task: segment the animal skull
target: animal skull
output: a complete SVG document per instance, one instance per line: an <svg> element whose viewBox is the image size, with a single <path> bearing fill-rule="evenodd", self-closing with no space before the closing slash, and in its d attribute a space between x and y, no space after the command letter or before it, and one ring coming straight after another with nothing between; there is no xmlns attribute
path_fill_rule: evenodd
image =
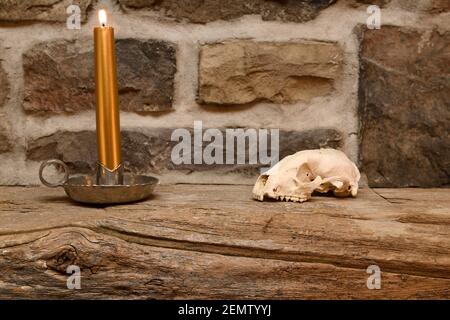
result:
<svg viewBox="0 0 450 320"><path fill-rule="evenodd" d="M311 195L314 191L324 193L331 191L338 197L357 196L358 184L360 177L359 171L355 164L341 151L333 149L318 149L316 150L304 150L284 158L268 171L260 175L253 189L253 197L258 200L263 201L265 197L280 200L299 202L304 202L311 198Z"/></svg>

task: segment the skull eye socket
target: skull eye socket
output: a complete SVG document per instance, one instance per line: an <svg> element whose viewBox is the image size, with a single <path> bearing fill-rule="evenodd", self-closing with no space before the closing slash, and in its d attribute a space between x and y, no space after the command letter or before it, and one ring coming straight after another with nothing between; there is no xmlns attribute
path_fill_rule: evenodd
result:
<svg viewBox="0 0 450 320"><path fill-rule="evenodd" d="M267 175L262 175L260 178L260 180L263 186L265 186L267 182L269 176Z"/></svg>

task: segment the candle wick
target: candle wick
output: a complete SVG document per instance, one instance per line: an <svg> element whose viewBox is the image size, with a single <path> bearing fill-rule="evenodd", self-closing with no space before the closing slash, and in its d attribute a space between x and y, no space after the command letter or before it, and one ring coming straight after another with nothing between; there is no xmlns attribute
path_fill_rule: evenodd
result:
<svg viewBox="0 0 450 320"><path fill-rule="evenodd" d="M104 23L102 23L101 26L104 27L107 25Z"/></svg>

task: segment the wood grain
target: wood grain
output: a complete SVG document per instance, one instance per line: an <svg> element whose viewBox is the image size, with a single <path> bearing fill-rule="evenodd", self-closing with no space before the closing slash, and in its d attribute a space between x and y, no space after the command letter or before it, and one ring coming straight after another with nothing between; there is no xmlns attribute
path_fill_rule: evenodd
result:
<svg viewBox="0 0 450 320"><path fill-rule="evenodd" d="M450 298L450 189L362 189L356 200L319 196L304 204L279 202L258 202L251 199L251 186L199 185L171 185L159 187L155 196L147 201L128 205L104 207L86 207L69 201L60 190L40 188L0 187L0 298L132 298L165 299L214 298L286 299L413 298ZM69 290L66 286L66 267L72 264L80 266L82 271L82 290ZM366 285L367 278L366 267L377 264L382 270L382 289L370 291Z"/></svg>

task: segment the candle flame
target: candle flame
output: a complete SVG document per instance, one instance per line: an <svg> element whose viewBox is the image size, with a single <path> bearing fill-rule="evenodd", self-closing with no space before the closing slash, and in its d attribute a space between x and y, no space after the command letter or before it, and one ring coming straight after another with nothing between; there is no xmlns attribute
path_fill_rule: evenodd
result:
<svg viewBox="0 0 450 320"><path fill-rule="evenodd" d="M106 26L107 20L107 14L105 10L101 9L101 11L100 9L98 13L99 21L101 26Z"/></svg>

